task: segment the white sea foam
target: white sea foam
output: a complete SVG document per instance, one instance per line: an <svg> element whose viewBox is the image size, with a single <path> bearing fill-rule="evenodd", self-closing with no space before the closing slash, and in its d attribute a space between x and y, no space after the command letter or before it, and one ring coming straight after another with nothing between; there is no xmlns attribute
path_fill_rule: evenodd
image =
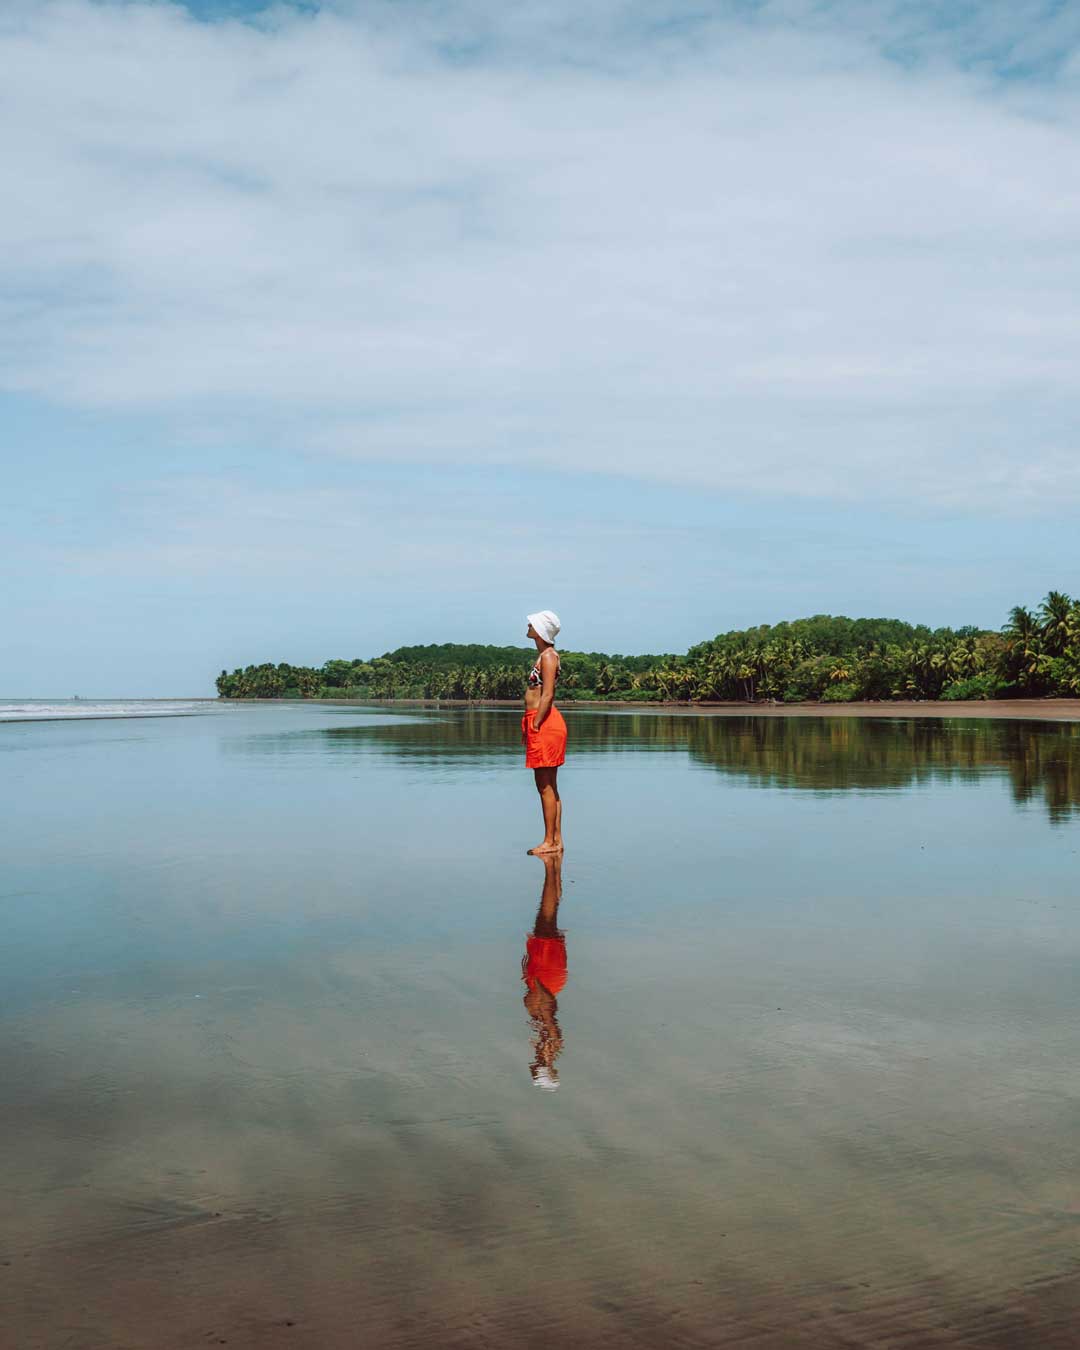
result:
<svg viewBox="0 0 1080 1350"><path fill-rule="evenodd" d="M221 711L220 705L209 701L157 700L105 700L72 699L68 700L0 700L0 721L26 721L181 716Z"/></svg>

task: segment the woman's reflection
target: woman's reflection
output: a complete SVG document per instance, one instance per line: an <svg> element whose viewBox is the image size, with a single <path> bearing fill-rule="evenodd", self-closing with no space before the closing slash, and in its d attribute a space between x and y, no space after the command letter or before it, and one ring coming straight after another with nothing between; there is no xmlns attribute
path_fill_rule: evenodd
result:
<svg viewBox="0 0 1080 1350"><path fill-rule="evenodd" d="M533 931L526 939L526 951L522 961L523 979L528 987L523 1002L532 1022L534 1058L530 1070L534 1085L552 1092L560 1086L555 1062L563 1049L563 1036L557 1021L557 996L565 986L567 978L567 956L564 936L556 927L557 912L562 893L561 853L546 853L539 856L545 867L544 883Z"/></svg>

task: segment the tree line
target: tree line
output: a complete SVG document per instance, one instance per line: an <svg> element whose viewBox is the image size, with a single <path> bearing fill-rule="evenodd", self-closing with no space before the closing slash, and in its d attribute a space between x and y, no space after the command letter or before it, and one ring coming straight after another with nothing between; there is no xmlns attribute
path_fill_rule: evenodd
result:
<svg viewBox="0 0 1080 1350"><path fill-rule="evenodd" d="M1080 601L1052 590L1036 608L1014 607L1001 630L931 628L890 619L858 619L825 615L724 633L681 654L629 656L561 651L560 696L580 701L615 700L638 702L828 702L1080 696ZM221 698L315 698L489 700L518 699L536 649L457 644L404 647L372 659L330 660L319 668L268 663L221 672L216 682Z"/></svg>

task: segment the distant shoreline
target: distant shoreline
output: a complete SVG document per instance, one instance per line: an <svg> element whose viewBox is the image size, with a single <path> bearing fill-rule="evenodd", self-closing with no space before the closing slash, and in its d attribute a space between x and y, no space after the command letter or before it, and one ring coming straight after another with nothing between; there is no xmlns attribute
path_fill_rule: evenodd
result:
<svg viewBox="0 0 1080 1350"><path fill-rule="evenodd" d="M963 701L924 701L780 704L651 702L559 699L559 707L573 711L630 711L647 715L659 713L722 717L755 716L763 717L966 718L1080 722L1080 699L1014 699ZM521 708L520 700L384 699L231 699L207 700L241 705L364 707L373 708Z"/></svg>

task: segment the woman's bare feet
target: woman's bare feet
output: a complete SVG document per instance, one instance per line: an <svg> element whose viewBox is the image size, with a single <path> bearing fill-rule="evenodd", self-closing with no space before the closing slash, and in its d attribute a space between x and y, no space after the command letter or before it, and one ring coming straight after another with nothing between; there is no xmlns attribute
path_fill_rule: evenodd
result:
<svg viewBox="0 0 1080 1350"><path fill-rule="evenodd" d="M534 856L562 852L563 848L561 840L557 841L552 841L544 840L542 843L528 850L528 854Z"/></svg>

